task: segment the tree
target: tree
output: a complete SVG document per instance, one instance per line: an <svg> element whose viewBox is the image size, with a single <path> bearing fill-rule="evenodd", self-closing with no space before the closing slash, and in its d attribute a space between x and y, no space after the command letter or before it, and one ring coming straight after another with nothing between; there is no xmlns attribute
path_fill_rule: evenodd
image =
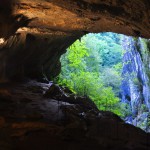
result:
<svg viewBox="0 0 150 150"><path fill-rule="evenodd" d="M122 50L117 38L117 34L108 33L102 34L89 34L83 37L80 42L78 39L74 44L67 49L67 53L62 56L61 61L62 65L62 69L58 82L59 84L64 85L68 87L76 94L82 96L87 96L91 98L95 103L99 109L104 110L108 110L113 112L121 116L121 111L118 106L119 106L119 98L117 97L119 94L119 90L121 74L121 58Z"/></svg>

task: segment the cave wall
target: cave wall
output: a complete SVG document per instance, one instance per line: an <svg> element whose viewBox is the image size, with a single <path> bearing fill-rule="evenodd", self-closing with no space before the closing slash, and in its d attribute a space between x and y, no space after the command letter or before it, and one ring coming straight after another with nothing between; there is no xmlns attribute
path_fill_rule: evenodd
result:
<svg viewBox="0 0 150 150"><path fill-rule="evenodd" d="M18 78L22 76L26 76L38 78L43 76L43 74L49 78L55 76L59 73L60 67L59 59L62 53L64 53L67 47L73 43L74 41L87 33L92 32L105 32L109 31L126 34L126 35L141 36L146 38L150 38L149 21L150 14L149 7L150 9L150 4L149 0L129 0L125 1L121 0L102 0L104 1L96 0L47 0L2 0L0 3L0 37L5 39L5 42L0 44L0 50L1 64L0 68L1 76L1 81L14 78Z"/></svg>
<svg viewBox="0 0 150 150"><path fill-rule="evenodd" d="M72 44L72 41L76 40L78 36L77 35L67 34L63 32L53 32L41 33L34 31L27 32L23 31L24 32L20 31L15 34L16 35L11 36L8 40L1 44L1 50L0 55L1 59L0 61L1 65L0 70L1 74L0 78L2 83L3 82L9 80L9 79L18 80L27 76L33 78L38 78L38 79L46 77L50 79L50 77L53 77L59 74L61 67L60 60L59 62L60 57L66 50L68 46Z"/></svg>

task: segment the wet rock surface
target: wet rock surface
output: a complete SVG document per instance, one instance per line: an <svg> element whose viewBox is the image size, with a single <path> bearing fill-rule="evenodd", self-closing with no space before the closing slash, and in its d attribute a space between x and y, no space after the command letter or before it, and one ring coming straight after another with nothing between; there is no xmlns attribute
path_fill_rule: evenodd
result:
<svg viewBox="0 0 150 150"><path fill-rule="evenodd" d="M46 91L50 91L51 91L50 84L41 83L34 81L30 81L26 83L13 83L1 84L0 89L0 150L47 150L51 149L55 150L59 149L66 150L77 150L75 149L84 150L97 150L101 149L105 150L109 149L113 150L117 150L121 149L126 150L148 150L150 147L150 135L138 128L133 127L132 125L126 124L118 117L110 112L106 112L98 111L94 104L89 100L86 101L86 98L80 98L76 97L69 99L69 93L65 100L65 96L56 99L58 95L64 95L61 92L59 87L57 96L51 96L49 92L49 95L45 96Z"/></svg>

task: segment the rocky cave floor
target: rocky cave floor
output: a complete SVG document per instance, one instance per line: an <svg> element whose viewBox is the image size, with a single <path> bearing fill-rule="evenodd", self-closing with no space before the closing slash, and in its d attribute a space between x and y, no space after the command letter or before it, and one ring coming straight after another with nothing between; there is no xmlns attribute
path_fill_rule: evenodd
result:
<svg viewBox="0 0 150 150"><path fill-rule="evenodd" d="M8 83L0 85L0 150L60 150L129 150L150 150L150 134L146 133L140 129L128 124L126 124L117 116L109 112L98 111L96 107L88 98L76 97L72 94L68 94L59 87L53 84L47 84L34 81L30 81L22 83Z"/></svg>

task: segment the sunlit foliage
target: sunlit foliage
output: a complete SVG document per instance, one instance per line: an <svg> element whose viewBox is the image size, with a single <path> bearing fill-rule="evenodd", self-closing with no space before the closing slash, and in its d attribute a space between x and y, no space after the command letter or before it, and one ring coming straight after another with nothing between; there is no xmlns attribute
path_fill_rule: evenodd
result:
<svg viewBox="0 0 150 150"><path fill-rule="evenodd" d="M68 87L76 94L82 96L87 96L91 98L95 103L100 110L108 110L113 112L123 117L125 113L122 113L119 96L121 80L121 73L122 65L121 61L122 57L122 48L120 43L121 35L109 33L103 33L101 34L89 34L83 37L80 42L78 39L73 45L68 48L67 53L62 56L61 60L62 66L62 70L57 82L62 85Z"/></svg>

